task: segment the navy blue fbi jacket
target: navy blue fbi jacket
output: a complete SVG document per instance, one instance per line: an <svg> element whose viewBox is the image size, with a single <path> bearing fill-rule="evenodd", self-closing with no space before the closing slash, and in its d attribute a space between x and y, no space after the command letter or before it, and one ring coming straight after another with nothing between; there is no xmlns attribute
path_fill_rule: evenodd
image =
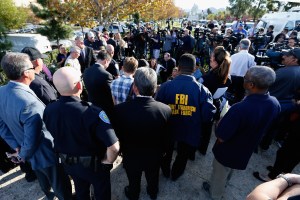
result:
<svg viewBox="0 0 300 200"><path fill-rule="evenodd" d="M52 135L54 139L54 148L56 152L66 154L72 156L98 156L102 157L105 155L106 149L118 140L107 116L104 111L97 107L91 105L86 102L82 101L77 97L71 97L61 96L59 100L48 105L45 109L43 119L46 125L46 127Z"/></svg>
<svg viewBox="0 0 300 200"><path fill-rule="evenodd" d="M204 86L196 81L195 77L188 75L178 75L174 80L164 83L160 88L155 99L170 106L172 110L172 114L170 120L170 128L171 134L176 141L180 141L195 147L199 146L202 124L204 122L210 122L212 119L215 112L215 108L213 102L212 96L208 89Z"/></svg>

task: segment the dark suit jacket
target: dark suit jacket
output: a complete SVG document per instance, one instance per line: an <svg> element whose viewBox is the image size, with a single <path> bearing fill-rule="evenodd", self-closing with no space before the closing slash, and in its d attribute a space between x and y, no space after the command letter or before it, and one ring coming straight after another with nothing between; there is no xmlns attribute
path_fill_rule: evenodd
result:
<svg viewBox="0 0 300 200"><path fill-rule="evenodd" d="M120 141L121 148L124 158L124 164L126 165L128 161L135 162L134 159L139 164L150 162L151 158L157 160L165 150L166 145L169 138L167 128L169 119L171 115L171 111L170 107L162 103L156 101L152 98L144 97L137 97L131 101L116 105L114 111L113 126Z"/></svg>
<svg viewBox="0 0 300 200"><path fill-rule="evenodd" d="M117 45L117 44L115 40L111 38L107 40L107 44L112 44L110 45L114 46L115 49Z"/></svg>
<svg viewBox="0 0 300 200"><path fill-rule="evenodd" d="M93 65L96 61L96 59L93 53L93 49L89 47L86 46L84 49L85 51L85 55L84 60L81 54L78 58L78 60L81 66L81 72L83 73L86 68L88 68Z"/></svg>
<svg viewBox="0 0 300 200"><path fill-rule="evenodd" d="M57 98L57 92L52 85L49 84L41 75L37 74L35 74L35 79L31 82L30 87L41 101L46 105L50 103L51 101L55 101Z"/></svg>
<svg viewBox="0 0 300 200"><path fill-rule="evenodd" d="M103 68L100 64L97 63L92 66L88 68L84 71L83 78L84 83L88 93L88 101L101 108L106 112L109 117L111 117L112 110L114 105L111 92L110 86L113 79L112 75Z"/></svg>

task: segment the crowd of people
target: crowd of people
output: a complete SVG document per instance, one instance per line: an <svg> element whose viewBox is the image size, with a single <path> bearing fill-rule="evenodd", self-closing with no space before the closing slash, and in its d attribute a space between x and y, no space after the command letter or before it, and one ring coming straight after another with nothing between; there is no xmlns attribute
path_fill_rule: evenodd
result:
<svg viewBox="0 0 300 200"><path fill-rule="evenodd" d="M205 72L201 67L201 58L192 54L196 44L188 29L184 30L179 47L173 44L173 39L179 35L169 32L162 37L157 32L150 33L146 27L143 33L135 33L135 40L129 35L122 39L120 34L109 33L105 30L101 33L88 32L85 38L78 35L68 54L64 46L60 46L57 58L58 70L52 75L43 63L44 55L34 48L30 47L23 48L22 53L6 53L1 62L1 67L10 81L7 85L0 87L0 131L2 147L1 152L1 169L6 172L10 167L4 152L13 162L22 166L26 174L25 179L30 182L37 178L42 190L48 198L72 199L70 176L74 182L77 199L90 199L90 184L94 189L94 198L99 199L111 199L110 171L118 155L123 157L123 165L130 185L123 188L127 198L133 200L139 199L142 173L144 171L147 182L147 192L151 199L156 199L159 192L159 173L161 168L163 176L175 181L183 175L189 159L194 160L196 151L206 155L214 124L216 139L212 150L214 157L210 181L203 182L203 189L213 199L221 199L226 189L226 184L234 170L245 170L252 154L259 148L267 150L273 138L281 142L282 146L277 153L274 167L269 167L270 173L264 176L258 172L254 173L255 177L263 181L274 180L276 185L286 181L290 187L291 175L279 175L283 173L290 173L300 161L298 141L300 116L298 100L300 87L300 48L295 48L283 53L282 62L284 67L275 70L266 66L256 66L255 57L248 52L252 42L246 38L240 40L238 53L231 55L224 46L213 44L211 50L209 64L209 71ZM247 197L253 200L259 188ZM231 104L230 110L224 110L226 102ZM173 164L172 159L174 150L177 152ZM146 60L150 48L150 63ZM163 46L159 45L163 39Z"/></svg>

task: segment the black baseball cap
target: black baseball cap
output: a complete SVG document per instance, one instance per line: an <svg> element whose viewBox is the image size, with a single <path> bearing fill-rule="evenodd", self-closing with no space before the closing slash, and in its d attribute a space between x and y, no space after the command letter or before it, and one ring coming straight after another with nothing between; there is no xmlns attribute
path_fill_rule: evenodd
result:
<svg viewBox="0 0 300 200"><path fill-rule="evenodd" d="M29 55L31 61L33 61L39 58L44 59L42 58L47 58L47 56L43 54L40 53L40 51L33 47L26 47L22 49L21 53L25 53L25 54Z"/></svg>
<svg viewBox="0 0 300 200"><path fill-rule="evenodd" d="M287 51L282 51L282 54L288 56L293 56L299 60L300 60L300 48L293 48L295 49L291 49Z"/></svg>

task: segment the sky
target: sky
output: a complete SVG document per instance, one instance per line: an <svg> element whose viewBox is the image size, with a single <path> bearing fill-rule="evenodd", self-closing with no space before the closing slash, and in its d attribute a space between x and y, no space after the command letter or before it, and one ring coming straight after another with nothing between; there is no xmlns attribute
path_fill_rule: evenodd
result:
<svg viewBox="0 0 300 200"><path fill-rule="evenodd" d="M229 4L228 0L175 0L175 5L181 8L186 10L186 9L190 10L194 4L197 4L200 10L206 9L210 7L215 7L216 9L223 8L227 8L225 7L230 5Z"/></svg>

